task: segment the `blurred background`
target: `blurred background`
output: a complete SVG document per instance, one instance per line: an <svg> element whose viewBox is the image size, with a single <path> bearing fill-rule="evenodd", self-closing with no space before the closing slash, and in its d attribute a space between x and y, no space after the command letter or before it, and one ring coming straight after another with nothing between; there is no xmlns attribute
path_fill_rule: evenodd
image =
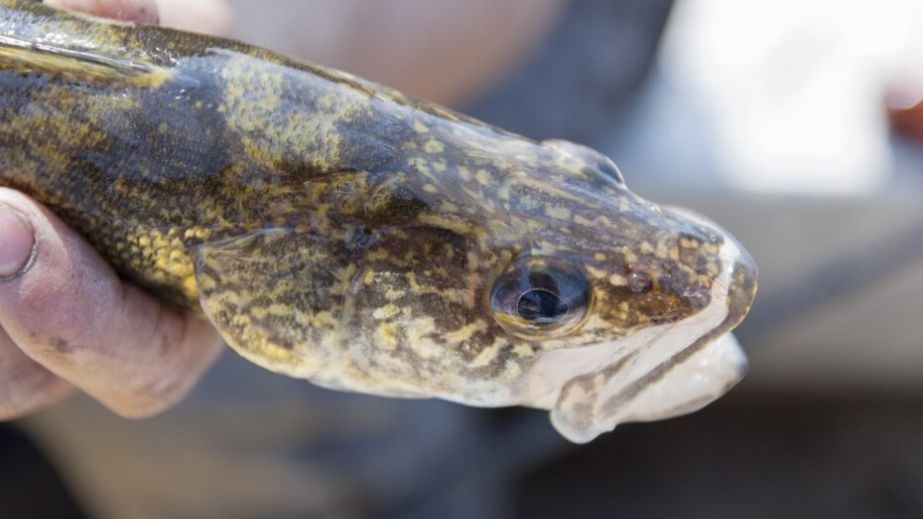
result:
<svg viewBox="0 0 923 519"><path fill-rule="evenodd" d="M761 295L737 335L751 359L751 373L737 388L702 412L662 422L625 425L586 446L571 446L556 436L542 411L472 409L435 401L401 401L329 392L262 371L228 353L185 403L162 416L142 422L123 421L81 397L19 422L0 426L0 508L4 517L167 517L479 518L750 517L923 518L923 157L923 4L918 0L745 0L375 0L234 2L226 25L240 38L387 83L414 95L434 99L532 138L560 137L591 145L614 158L634 191L652 200L691 207L719 221L749 249L761 269Z"/></svg>

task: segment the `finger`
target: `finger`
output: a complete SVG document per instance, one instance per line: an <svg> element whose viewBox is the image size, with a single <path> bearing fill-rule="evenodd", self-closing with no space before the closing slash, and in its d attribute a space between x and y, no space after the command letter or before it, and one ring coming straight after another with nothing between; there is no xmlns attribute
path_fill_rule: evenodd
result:
<svg viewBox="0 0 923 519"><path fill-rule="evenodd" d="M148 24L161 24L168 27L216 35L226 35L230 33L233 22L232 11L225 0L47 0L43 2L52 7L117 19Z"/></svg>
<svg viewBox="0 0 923 519"><path fill-rule="evenodd" d="M32 360L16 347L6 333L0 330L0 421L14 419L38 410L61 399L72 391L73 387Z"/></svg>
<svg viewBox="0 0 923 519"><path fill-rule="evenodd" d="M177 29L222 36L230 34L233 23L232 11L225 0L157 0L160 14L160 23L165 26Z"/></svg>
<svg viewBox="0 0 923 519"><path fill-rule="evenodd" d="M215 359L221 348L221 339L210 325L162 303L136 287L122 283L106 262L81 238L46 209L19 192L0 187L0 211L10 211L28 224L34 236L34 249L21 251L23 265L13 277L0 284L0 325L26 355L52 372L86 392L120 414L132 417L149 416L170 407L186 394L203 372ZM0 253L0 268L13 262L3 259L12 252ZM13 232L8 225L0 234Z"/></svg>
<svg viewBox="0 0 923 519"><path fill-rule="evenodd" d="M0 328L0 420L16 418L55 401L63 396L70 389L69 385L32 360L21 351L16 346L4 331ZM31 233L14 214L0 212L0 282L19 273L24 258L28 262L28 254L33 248L34 241Z"/></svg>
<svg viewBox="0 0 923 519"><path fill-rule="evenodd" d="M154 0L44 0L45 4L56 8L86 13L98 16L146 24L157 24L159 20L157 5Z"/></svg>

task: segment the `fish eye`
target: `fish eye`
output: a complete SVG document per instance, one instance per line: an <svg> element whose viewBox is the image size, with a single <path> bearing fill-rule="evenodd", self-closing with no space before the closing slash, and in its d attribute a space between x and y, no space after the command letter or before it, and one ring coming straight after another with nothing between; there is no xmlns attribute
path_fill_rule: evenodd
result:
<svg viewBox="0 0 923 519"><path fill-rule="evenodd" d="M522 294L517 303L517 312L521 318L531 322L541 323L542 322L553 322L557 320L562 316L566 314L568 307L556 294L550 291L542 289L532 289Z"/></svg>
<svg viewBox="0 0 923 519"><path fill-rule="evenodd" d="M498 279L491 290L490 301L495 316L502 326L512 333L523 335L545 334L553 331L557 333L568 331L581 322L587 311L590 292L586 278L580 270L570 263L555 259L536 257L526 257L510 266Z"/></svg>

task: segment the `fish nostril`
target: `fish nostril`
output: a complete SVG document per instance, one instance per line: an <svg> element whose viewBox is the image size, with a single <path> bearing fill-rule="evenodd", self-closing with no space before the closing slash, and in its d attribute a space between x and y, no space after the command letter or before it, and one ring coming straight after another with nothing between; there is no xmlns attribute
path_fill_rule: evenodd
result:
<svg viewBox="0 0 923 519"><path fill-rule="evenodd" d="M629 274L628 279L628 285L631 291L635 293L639 293L644 292L650 289L652 285L652 281L651 277L647 272L641 271L634 271Z"/></svg>

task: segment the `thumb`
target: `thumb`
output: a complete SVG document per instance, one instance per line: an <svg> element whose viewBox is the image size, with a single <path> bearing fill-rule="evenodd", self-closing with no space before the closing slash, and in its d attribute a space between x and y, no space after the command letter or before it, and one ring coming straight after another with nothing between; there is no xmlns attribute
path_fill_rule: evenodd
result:
<svg viewBox="0 0 923 519"><path fill-rule="evenodd" d="M0 325L12 341L35 362L84 391L122 415L145 416L157 413L175 404L186 394L220 352L222 340L210 325L163 303L134 286L125 284L91 246L46 209L22 194L0 187L0 210L13 212L27 223L34 237L8 238L9 250L0 254L0 275L7 274L0 283Z"/></svg>

